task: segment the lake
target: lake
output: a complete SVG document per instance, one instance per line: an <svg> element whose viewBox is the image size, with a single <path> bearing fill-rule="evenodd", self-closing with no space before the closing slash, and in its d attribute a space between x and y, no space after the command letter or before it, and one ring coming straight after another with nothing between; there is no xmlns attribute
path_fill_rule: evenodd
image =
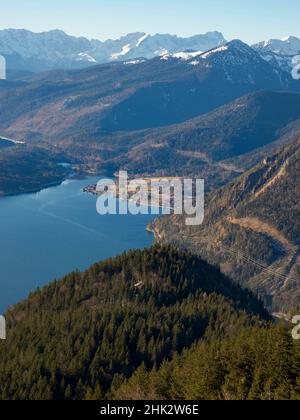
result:
<svg viewBox="0 0 300 420"><path fill-rule="evenodd" d="M7 307L27 297L28 293L76 269L82 270L87 268L93 263L121 253L129 249L145 248L151 245L154 237L146 231L146 224L155 217L150 215L127 216L117 215L100 216L96 211L96 202L97 198L82 191L86 185L95 183L100 179L91 177L83 180L68 180L58 186L43 190L39 193L0 198L0 314L4 312Z"/></svg>

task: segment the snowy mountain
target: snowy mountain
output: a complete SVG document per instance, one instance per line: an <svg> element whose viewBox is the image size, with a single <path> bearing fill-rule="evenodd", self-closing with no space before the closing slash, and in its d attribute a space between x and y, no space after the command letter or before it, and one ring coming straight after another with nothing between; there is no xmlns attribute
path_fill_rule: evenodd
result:
<svg viewBox="0 0 300 420"><path fill-rule="evenodd" d="M142 33L132 33L115 40L108 40L104 42L97 40L89 40L83 37L78 38L68 35L62 31L57 30L41 33L35 33L25 30L9 29L0 31L0 54L6 57L8 69L31 71L41 71L61 68L70 69L83 67L92 64L100 64L110 62L131 60L142 57L148 59L167 53L173 54L188 50L192 50L204 52L210 49L223 45L226 41L220 32L210 32L203 35L198 35L188 38L182 38L167 34L163 35L159 34L153 35Z"/></svg>
<svg viewBox="0 0 300 420"><path fill-rule="evenodd" d="M0 93L0 128L4 137L25 140L32 137L47 139L56 144L67 139L77 139L81 142L83 138L98 142L104 131L108 133L140 130L180 123L212 111L219 107L248 93L265 90L276 91L300 91L300 81L294 80L291 75L268 63L253 49L240 41L236 40L206 52L192 52L167 54L147 60L135 59L95 66L69 71L63 70L36 74L21 81L15 86L4 83Z"/></svg>
<svg viewBox="0 0 300 420"><path fill-rule="evenodd" d="M136 63L143 59L149 59L159 56L166 60L172 58L184 60L194 59L193 64L197 64L196 56L221 47L221 51L226 42L222 34L217 31L185 38L167 34L157 34L153 35L142 32L130 33L116 40L110 39L103 42L99 40L90 40L86 38L70 36L59 30L39 33L35 33L22 29L8 29L0 31L0 54L6 57L9 74L18 74L25 71L37 72L58 69L73 69L80 68L95 64L123 61L129 63ZM253 45L253 47L264 59L277 67L290 72L293 65L292 61L294 57L300 54L300 39L290 36L282 40L273 39Z"/></svg>
<svg viewBox="0 0 300 420"><path fill-rule="evenodd" d="M279 39L272 39L253 45L253 48L257 50L265 60L274 64L279 65L283 69L287 71L291 71L293 64L293 58L298 55L300 55L300 38L289 36L281 40Z"/></svg>
<svg viewBox="0 0 300 420"><path fill-rule="evenodd" d="M127 57L133 58L138 57L151 58L169 53L174 54L190 50L204 52L208 50L224 44L226 42L222 34L218 32L210 32L203 35L198 35L188 38L180 38L176 36L168 35L169 34L163 35L157 34L152 36L148 34L138 34L139 37L135 45L128 45L129 49L126 53Z"/></svg>
<svg viewBox="0 0 300 420"><path fill-rule="evenodd" d="M210 64L225 66L230 70L230 66L242 65L253 64L262 62L260 54L246 44L239 40L233 40L218 47L210 49L205 52L202 51L184 52L172 54L167 53L161 56L161 60L167 60L171 58L186 61L193 65L203 63L203 60L209 60Z"/></svg>

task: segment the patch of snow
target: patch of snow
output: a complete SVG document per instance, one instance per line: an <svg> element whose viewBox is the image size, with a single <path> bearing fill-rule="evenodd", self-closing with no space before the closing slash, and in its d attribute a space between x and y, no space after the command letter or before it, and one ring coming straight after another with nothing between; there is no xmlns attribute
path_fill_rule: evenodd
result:
<svg viewBox="0 0 300 420"><path fill-rule="evenodd" d="M131 48L130 44L128 44L122 47L122 51L118 53L115 53L111 54L111 59L116 60L123 56L127 55L130 52Z"/></svg>
<svg viewBox="0 0 300 420"><path fill-rule="evenodd" d="M192 58L194 58L202 54L204 52L202 51L199 51L195 52L181 52L173 54L173 57L176 58L181 59L186 61Z"/></svg>
<svg viewBox="0 0 300 420"><path fill-rule="evenodd" d="M169 54L169 51L166 49L160 49L162 50L158 50L154 52L155 56L159 56L162 57Z"/></svg>
<svg viewBox="0 0 300 420"><path fill-rule="evenodd" d="M228 46L223 46L219 47L201 55L201 58L205 59L212 55L217 53L226 51L228 50Z"/></svg>
<svg viewBox="0 0 300 420"><path fill-rule="evenodd" d="M255 49L262 50L267 50L274 53L282 55L294 55L298 52L300 51L300 39L296 37L290 36L288 36L282 39L272 39L256 44L253 46Z"/></svg>
<svg viewBox="0 0 300 420"><path fill-rule="evenodd" d="M199 56L204 53L201 51L197 51L195 52L181 52L172 54L168 52L164 54L161 55L161 59L163 60L167 60L170 58L174 58L180 60L186 61ZM198 61L197 64L199 64Z"/></svg>
<svg viewBox="0 0 300 420"><path fill-rule="evenodd" d="M194 60L190 62L189 65L191 65L195 66L200 64L200 62L196 60Z"/></svg>
<svg viewBox="0 0 300 420"><path fill-rule="evenodd" d="M6 137L0 136L0 141L5 141L10 142L17 145L18 144L25 144L25 142L24 141L20 141L7 138Z"/></svg>
<svg viewBox="0 0 300 420"><path fill-rule="evenodd" d="M296 37L292 36L288 36L282 39L272 39L265 41L259 43L252 46L261 56L265 61L270 62L285 71L291 72L293 65L292 60L294 56L300 54L300 39Z"/></svg>
<svg viewBox="0 0 300 420"><path fill-rule="evenodd" d="M136 45L137 48L142 44L144 40L148 38L150 35L148 32L147 34L146 34L138 40L137 44Z"/></svg>
<svg viewBox="0 0 300 420"><path fill-rule="evenodd" d="M77 61L81 61L85 60L89 62L97 63L97 60L93 57L90 55L86 53L82 52L83 53L79 53L78 56Z"/></svg>
<svg viewBox="0 0 300 420"><path fill-rule="evenodd" d="M127 61L122 64L126 65L134 65L143 63L147 60L130 60L132 61Z"/></svg>
<svg viewBox="0 0 300 420"><path fill-rule="evenodd" d="M281 39L281 41L286 42L286 41L290 41L292 37L293 36L289 35L286 37Z"/></svg>

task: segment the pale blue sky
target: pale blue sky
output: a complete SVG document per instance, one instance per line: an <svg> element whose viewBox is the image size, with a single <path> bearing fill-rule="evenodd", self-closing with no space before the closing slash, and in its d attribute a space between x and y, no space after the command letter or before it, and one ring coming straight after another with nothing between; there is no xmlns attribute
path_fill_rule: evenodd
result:
<svg viewBox="0 0 300 420"><path fill-rule="evenodd" d="M220 30L227 39L239 38L249 43L269 38L282 38L288 35L294 35L300 37L300 0L148 0L6 0L0 0L0 29L9 28L26 28L36 32L54 29L61 29L70 34L84 36L101 39L116 38L129 32L141 31L152 33L169 33L187 36L213 30Z"/></svg>

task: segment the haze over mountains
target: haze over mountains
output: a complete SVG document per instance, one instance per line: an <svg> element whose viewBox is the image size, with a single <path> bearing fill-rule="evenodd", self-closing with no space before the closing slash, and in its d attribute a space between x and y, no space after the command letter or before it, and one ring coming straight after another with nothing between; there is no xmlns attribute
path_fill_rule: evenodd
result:
<svg viewBox="0 0 300 420"><path fill-rule="evenodd" d="M103 42L99 40L90 40L86 38L70 36L59 30L37 33L22 29L6 29L0 31L0 53L6 57L10 77L14 78L26 73L21 72L36 72L56 69L60 68L65 69L81 68L85 66L120 61L127 61L139 59L149 59L167 54L175 54L187 51L204 52L225 44L226 40L220 32L215 31L184 38L168 34L157 34L153 35L142 32L132 33L115 40L110 39ZM274 39L260 42L252 46L268 61L271 61L286 70L291 68L292 57L300 53L300 39L290 36L283 40Z"/></svg>
<svg viewBox="0 0 300 420"><path fill-rule="evenodd" d="M102 42L98 40L89 40L83 37L79 38L68 35L62 31L57 30L41 33L34 33L26 30L9 29L0 31L0 53L6 57L9 69L35 71L40 71L61 68L78 68L93 64L99 64L114 61L133 59L138 57L151 58L161 55L167 52L174 53L187 50L205 51L224 44L225 40L222 34L218 32L212 32L202 35L198 35L188 38L182 38L167 34L160 34L152 35L144 33L132 33L115 40L109 40Z"/></svg>

